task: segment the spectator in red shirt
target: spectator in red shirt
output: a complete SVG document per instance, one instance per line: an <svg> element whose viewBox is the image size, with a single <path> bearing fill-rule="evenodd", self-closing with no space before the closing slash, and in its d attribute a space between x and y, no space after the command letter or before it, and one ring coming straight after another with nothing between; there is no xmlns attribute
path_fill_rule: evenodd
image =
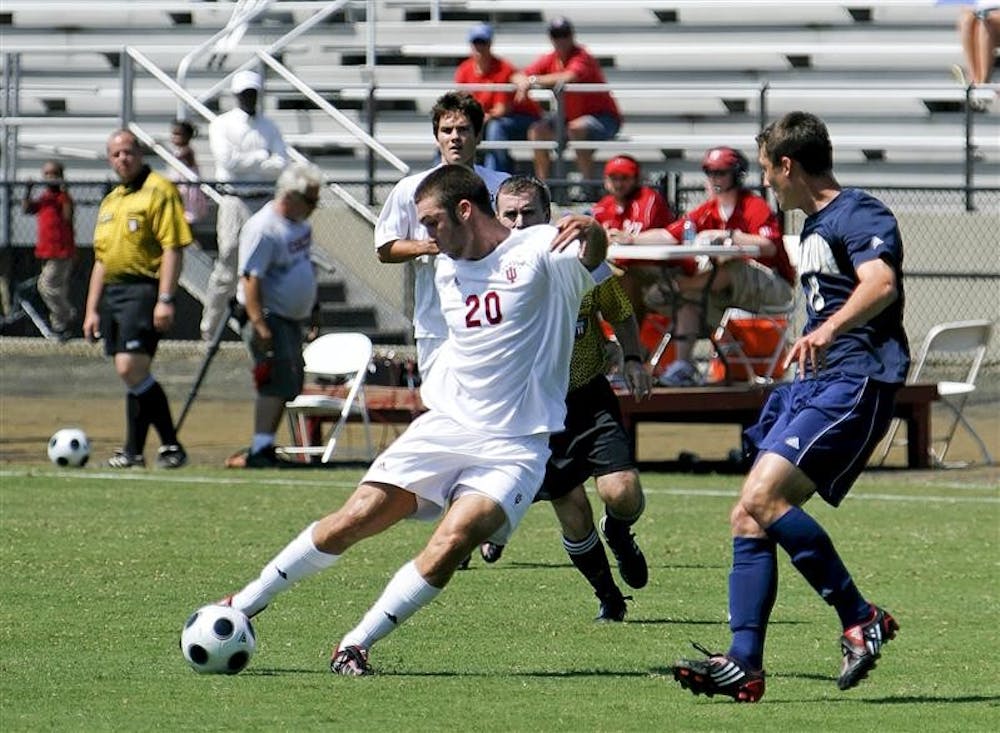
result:
<svg viewBox="0 0 1000 733"><path fill-rule="evenodd" d="M512 140L526 140L529 127L541 117L542 110L536 102L527 97L515 100L514 91L471 91L472 96L481 104L486 116L484 139L489 142L502 142ZM493 29L488 23L480 23L469 29L468 38L473 53L456 68L453 80L458 84L498 84L511 82L516 70L508 61L492 54ZM510 173L514 172L514 160L505 148L487 149L483 167Z"/></svg>
<svg viewBox="0 0 1000 733"><path fill-rule="evenodd" d="M530 88L552 88L570 83L588 83L605 84L606 80L598 62L587 50L575 43L573 25L566 17L556 17L549 23L548 32L554 51L543 55L512 78L518 87L515 99L525 99ZM617 134L622 123L621 115L611 94L607 92L572 92L563 95L563 109L567 135L570 140L610 140ZM550 115L533 124L528 131L528 139L534 141L555 140L554 118ZM584 180L592 179L593 151L576 148L577 167ZM551 163L548 151L535 150L535 175L542 180L548 179Z"/></svg>
<svg viewBox="0 0 1000 733"><path fill-rule="evenodd" d="M716 257L713 264L703 257L653 286L646 293L646 306L668 314L674 309L676 293L680 298L674 335L677 358L660 377L661 385L680 386L699 384L701 379L690 358L696 338L718 325L726 307L736 307L756 312L767 306L778 307L792 301L796 275L784 249L781 229L776 215L764 199L743 186L749 168L747 157L731 147L716 147L706 152L702 163L709 199L665 228L648 230L637 235L618 237L620 243L677 244L682 240L685 219L694 222L699 243L709 242L725 245L758 245L762 253L754 259Z"/></svg>
<svg viewBox="0 0 1000 733"><path fill-rule="evenodd" d="M604 187L607 192L592 208L592 216L603 225L612 239L619 239L634 236L648 229L663 228L675 220L674 214L667 202L656 189L642 185L640 164L629 155L617 155L606 162L604 169ZM650 276L637 268L624 273L620 281L633 304L638 320L641 324L646 311L641 292L652 282Z"/></svg>
<svg viewBox="0 0 1000 733"><path fill-rule="evenodd" d="M36 258L43 263L37 283L38 292L49 311L50 327L57 337L65 339L70 325L77 315L69 300L69 285L76 252L73 227L74 203L64 184L64 170L61 162L50 160L43 164L42 175L46 185L43 193L36 200L31 197L33 182L28 180L22 207L23 213L37 215L37 235L34 253Z"/></svg>

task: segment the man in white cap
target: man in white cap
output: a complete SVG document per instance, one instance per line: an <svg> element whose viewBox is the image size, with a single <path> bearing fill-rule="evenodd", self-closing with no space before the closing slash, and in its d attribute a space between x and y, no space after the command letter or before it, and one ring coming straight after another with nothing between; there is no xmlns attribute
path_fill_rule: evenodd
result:
<svg viewBox="0 0 1000 733"><path fill-rule="evenodd" d="M213 119L209 127L209 143L215 162L215 180L226 183L217 217L217 236L218 256L209 280L200 329L203 340L211 340L224 316L236 289L239 233L246 221L272 197L274 182L289 161L285 143L276 125L257 111L258 98L263 86L261 74L245 69L233 75L231 87L237 107Z"/></svg>

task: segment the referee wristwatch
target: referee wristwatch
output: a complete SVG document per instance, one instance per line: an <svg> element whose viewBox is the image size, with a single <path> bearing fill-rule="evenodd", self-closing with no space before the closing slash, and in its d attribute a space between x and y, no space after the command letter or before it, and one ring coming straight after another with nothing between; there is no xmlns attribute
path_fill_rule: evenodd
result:
<svg viewBox="0 0 1000 733"><path fill-rule="evenodd" d="M175 304L175 295L167 293L159 293L157 297L158 304L159 303L171 305Z"/></svg>

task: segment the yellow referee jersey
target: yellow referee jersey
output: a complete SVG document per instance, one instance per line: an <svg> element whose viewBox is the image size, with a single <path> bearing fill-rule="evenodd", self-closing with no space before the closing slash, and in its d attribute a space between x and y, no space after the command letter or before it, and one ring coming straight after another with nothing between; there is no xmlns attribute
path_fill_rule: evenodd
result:
<svg viewBox="0 0 1000 733"><path fill-rule="evenodd" d="M602 316L613 325L628 318L634 313L631 302L616 277L611 277L587 293L581 302L576 329L576 338L572 353L570 369L569 391L579 388L597 376L605 373L606 363L605 344L607 340L601 327L598 316Z"/></svg>
<svg viewBox="0 0 1000 733"><path fill-rule="evenodd" d="M139 278L158 279L163 250L167 248L188 246L194 238L184 215L183 204L174 184L162 176L147 169L145 180L141 176L131 185L119 184L101 201L94 236L95 259L103 264L105 272L104 282L110 284L135 280Z"/></svg>

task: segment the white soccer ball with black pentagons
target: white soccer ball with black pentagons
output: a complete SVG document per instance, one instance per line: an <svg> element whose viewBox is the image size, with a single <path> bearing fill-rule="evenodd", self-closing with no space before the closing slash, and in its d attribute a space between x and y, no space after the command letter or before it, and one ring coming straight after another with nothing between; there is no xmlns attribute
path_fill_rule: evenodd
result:
<svg viewBox="0 0 1000 733"><path fill-rule="evenodd" d="M197 610L189 617L182 631L180 642L181 651L191 667L198 673L221 674L237 674L247 666L256 648L255 632L248 617L237 609L220 605L208 605Z"/></svg>
<svg viewBox="0 0 1000 733"><path fill-rule="evenodd" d="M84 432L77 428L65 428L59 430L50 438L47 448L48 457L56 465L62 467L81 467L86 464L90 456L90 441Z"/></svg>

